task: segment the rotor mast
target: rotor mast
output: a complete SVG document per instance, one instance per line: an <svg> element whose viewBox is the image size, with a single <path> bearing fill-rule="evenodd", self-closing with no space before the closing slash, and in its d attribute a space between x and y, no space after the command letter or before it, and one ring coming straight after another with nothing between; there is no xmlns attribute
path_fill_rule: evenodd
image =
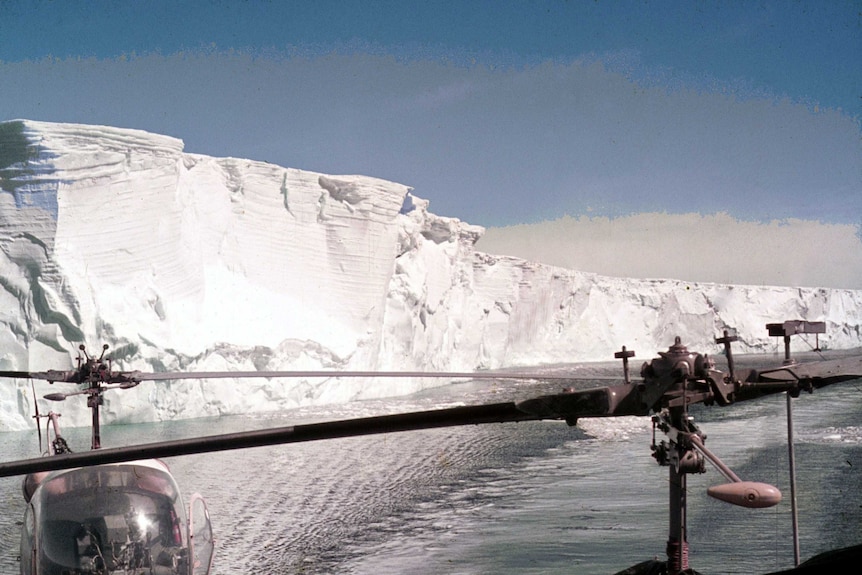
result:
<svg viewBox="0 0 862 575"><path fill-rule="evenodd" d="M703 456L696 450L690 438L701 434L687 413L686 381L696 373L698 354L690 353L677 336L673 345L665 352L659 352L660 357L645 365L643 375L659 375L670 373L674 378L674 383L666 392L667 404L661 412L653 418L654 425L668 436L669 442L653 443L653 455L660 465L666 465L669 469L669 514L668 537L666 549L668 574L675 575L687 571L689 554L687 536L687 473L703 473L705 469Z"/></svg>
<svg viewBox="0 0 862 575"><path fill-rule="evenodd" d="M79 372L83 383L89 385L85 390L87 394L87 404L92 413L91 426L92 432L91 449L101 449L100 418L100 406L104 404L103 388L102 384L111 372L110 359L105 360L104 356L109 346L105 343L102 347L102 353L98 358L90 357L87 353L85 347L82 343L79 347L80 352L77 358Z"/></svg>

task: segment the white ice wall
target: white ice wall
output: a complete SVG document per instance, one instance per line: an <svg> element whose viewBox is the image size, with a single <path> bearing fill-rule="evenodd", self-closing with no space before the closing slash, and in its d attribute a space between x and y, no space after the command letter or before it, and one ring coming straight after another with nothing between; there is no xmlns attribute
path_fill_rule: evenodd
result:
<svg viewBox="0 0 862 575"><path fill-rule="evenodd" d="M138 131L94 126L15 121L0 126L0 369L37 370L69 368L80 340L96 349L104 342L110 344L122 368L147 370L286 369L317 368L465 370L555 362L606 360L624 344L646 359L680 336L691 347L714 353L713 338L727 325L739 330L739 352L773 350L778 344L766 336L765 323L793 318L828 322L822 345L845 348L862 345L862 291L704 285L668 280L620 280L479 253L473 247L483 228L429 213L427 201L412 196L406 186L364 176L330 176L246 160L186 154L180 140ZM237 381L144 384L106 405L108 420L146 420L240 412L409 392L429 381L242 381L244 393L237 393ZM29 426L30 401L24 381L0 384L0 429ZM84 411L64 405L65 421L85 422Z"/></svg>

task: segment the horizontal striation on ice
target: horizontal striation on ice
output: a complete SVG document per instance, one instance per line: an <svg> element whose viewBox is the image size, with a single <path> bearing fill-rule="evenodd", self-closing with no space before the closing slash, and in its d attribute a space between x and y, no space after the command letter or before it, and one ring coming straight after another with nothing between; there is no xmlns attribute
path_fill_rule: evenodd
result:
<svg viewBox="0 0 862 575"><path fill-rule="evenodd" d="M428 212L429 201L414 196L408 186L360 175L328 175L239 158L217 158L185 152L182 140L129 129L18 120L0 123L0 365L3 369L40 371L70 367L80 341L97 350L103 342L119 350L116 368L141 370L348 369L467 370L552 363L606 360L624 344L646 359L671 344L678 334L690 348L717 354L714 338L727 326L738 330L740 352L778 351L781 343L767 337L765 323L794 319L828 322L821 346L844 348L862 346L862 291L698 284L677 281L611 278L478 252L474 247L484 228ZM236 383L196 382L142 385L107 405L108 421L126 421L234 413L399 394L443 382L425 381L326 381L242 382L246 393L236 393ZM0 387L0 430L30 425L25 381ZM69 405L65 421L85 423L87 415Z"/></svg>

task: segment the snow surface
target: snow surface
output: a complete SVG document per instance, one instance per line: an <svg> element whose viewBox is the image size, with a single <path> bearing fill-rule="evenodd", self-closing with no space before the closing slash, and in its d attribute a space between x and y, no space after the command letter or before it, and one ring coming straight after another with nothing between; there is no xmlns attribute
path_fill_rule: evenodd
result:
<svg viewBox="0 0 862 575"><path fill-rule="evenodd" d="M0 369L38 371L71 368L80 341L95 349L110 344L115 368L176 371L325 369L458 371L552 363L608 360L624 344L645 359L668 347L678 334L690 348L716 354L714 339L727 326L738 330L738 353L776 351L783 345L766 334L765 323L794 319L828 322L820 346L846 349L862 345L862 291L687 283L678 281L611 278L478 252L474 247L484 230L454 218L437 216L407 186L365 176L327 175L250 160L187 154L180 140L130 129L19 120L0 123ZM429 380L266 380L151 383L106 398L106 421L125 422L273 410L316 403L398 395L442 382ZM10 381L0 385L0 430L31 426L32 401L28 381ZM63 405L64 424L85 424L85 407ZM793 345L806 350L808 343L797 338Z"/></svg>

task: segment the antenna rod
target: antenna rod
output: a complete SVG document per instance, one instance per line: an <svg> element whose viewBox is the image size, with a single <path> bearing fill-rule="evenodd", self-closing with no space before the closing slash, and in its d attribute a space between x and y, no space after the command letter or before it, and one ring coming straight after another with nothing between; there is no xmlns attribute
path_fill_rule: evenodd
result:
<svg viewBox="0 0 862 575"><path fill-rule="evenodd" d="M798 512L796 489L795 455L793 431L792 406L791 402L792 398L791 391L786 391L787 420L788 444L788 453L791 495L791 504L792 524L794 555L794 566L799 566L800 562L800 552L799 535Z"/></svg>

